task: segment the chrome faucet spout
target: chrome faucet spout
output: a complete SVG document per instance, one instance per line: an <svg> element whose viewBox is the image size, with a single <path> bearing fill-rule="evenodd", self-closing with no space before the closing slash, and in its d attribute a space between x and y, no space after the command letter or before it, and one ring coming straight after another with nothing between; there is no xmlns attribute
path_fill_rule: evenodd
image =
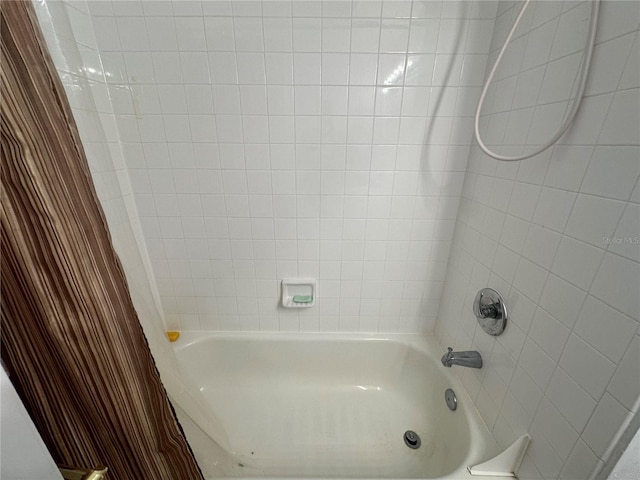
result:
<svg viewBox="0 0 640 480"><path fill-rule="evenodd" d="M475 351L466 351L454 352L452 348L448 346L448 351L441 359L442 364L446 367L450 367L453 365L457 365L472 368L482 368L483 364L482 358L479 352Z"/></svg>

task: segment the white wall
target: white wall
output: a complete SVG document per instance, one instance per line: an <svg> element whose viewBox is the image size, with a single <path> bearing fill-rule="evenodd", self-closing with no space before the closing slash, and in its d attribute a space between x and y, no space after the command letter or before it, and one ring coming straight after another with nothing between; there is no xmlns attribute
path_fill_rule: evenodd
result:
<svg viewBox="0 0 640 480"><path fill-rule="evenodd" d="M46 480L53 480L62 479L61 475L16 392L4 368L0 368L0 410L1 414L0 421L1 428L0 449L0 477L4 480L32 480L36 478Z"/></svg>
<svg viewBox="0 0 640 480"><path fill-rule="evenodd" d="M487 158L474 146L470 157L436 332L443 347L480 350L486 365L481 371L455 368L489 427L503 447L527 431L533 438L520 478L584 479L600 469L611 453L613 444L640 404L640 339L638 335L640 274L639 217L640 132L638 115L640 111L638 27L640 20L640 3L604 1L587 95L574 126L556 146L534 158L517 163L503 163ZM524 17L484 110L483 134L500 152L514 154L542 141L560 122L574 82L580 50L584 45L590 10L589 2L533 2L531 11ZM490 285L504 295L511 313L507 329L501 337L491 338L478 327L470 306L477 290ZM521 3L500 2L489 61L494 59Z"/></svg>
<svg viewBox="0 0 640 480"><path fill-rule="evenodd" d="M430 331L434 327L470 144L472 113L484 70L497 4L493 2L311 1L91 2L89 6L139 215L167 323L180 329L315 331ZM280 279L299 276L319 278L319 301L313 309L290 311L278 307Z"/></svg>

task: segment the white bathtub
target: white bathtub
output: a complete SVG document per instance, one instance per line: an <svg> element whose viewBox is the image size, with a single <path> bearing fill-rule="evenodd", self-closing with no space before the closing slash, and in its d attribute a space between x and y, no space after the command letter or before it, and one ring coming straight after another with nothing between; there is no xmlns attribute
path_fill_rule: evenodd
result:
<svg viewBox="0 0 640 480"><path fill-rule="evenodd" d="M302 334L240 334L184 332L175 347L178 358L202 392L226 430L230 447L240 458L224 476L278 478L445 478L449 479L472 478L465 468L497 455L497 447L459 382L439 361L442 352L433 337L422 335L387 335L383 336ZM197 458L206 476L210 475L211 459L199 437L185 428ZM423 445L415 451L404 444L403 433L412 429L420 435ZM443 397L447 388L454 388L458 398L458 410L450 412Z"/></svg>

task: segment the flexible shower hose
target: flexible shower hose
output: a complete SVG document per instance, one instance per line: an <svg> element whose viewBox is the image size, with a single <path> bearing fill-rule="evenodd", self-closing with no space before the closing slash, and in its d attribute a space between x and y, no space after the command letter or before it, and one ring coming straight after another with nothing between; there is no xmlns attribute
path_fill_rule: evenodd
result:
<svg viewBox="0 0 640 480"><path fill-rule="evenodd" d="M480 115L486 94L504 54L531 0L525 0L524 4L519 13L501 49L482 89L475 115L474 124L476 141L483 152L489 156L502 161L518 161L533 157L544 151L554 144L566 131L572 123L581 104L585 89L594 48L601 0L592 0L590 29L579 72L580 80L576 95L564 122L556 133L541 147L529 153L518 156L506 156L498 154L490 150L483 141L480 134L479 123Z"/></svg>

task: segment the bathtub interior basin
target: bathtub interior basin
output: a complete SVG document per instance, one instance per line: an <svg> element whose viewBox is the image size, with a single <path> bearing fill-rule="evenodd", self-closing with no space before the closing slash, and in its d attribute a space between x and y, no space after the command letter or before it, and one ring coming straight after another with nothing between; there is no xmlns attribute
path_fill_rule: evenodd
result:
<svg viewBox="0 0 640 480"><path fill-rule="evenodd" d="M498 449L453 375L439 363L440 350L433 338L422 335L375 336L252 334L231 334L186 332L176 344L177 356L224 426L231 449L240 458L230 476L306 478L460 478L467 475L466 467L495 455ZM421 445L418 449L407 448L403 436L408 429L420 435ZM445 403L445 390L452 387L458 395L458 409L452 412ZM193 448L201 465L207 463L200 448Z"/></svg>

